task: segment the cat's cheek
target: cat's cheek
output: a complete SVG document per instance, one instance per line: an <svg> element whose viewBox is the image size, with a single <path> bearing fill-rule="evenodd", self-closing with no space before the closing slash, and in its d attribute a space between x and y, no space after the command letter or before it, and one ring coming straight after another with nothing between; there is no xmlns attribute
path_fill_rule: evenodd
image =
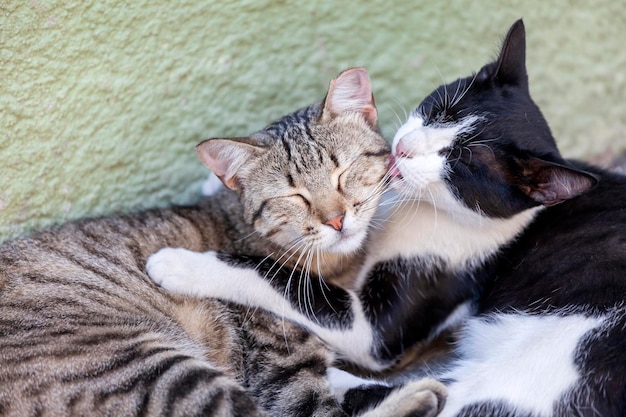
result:
<svg viewBox="0 0 626 417"><path fill-rule="evenodd" d="M437 154L430 154L428 155L418 156L410 158L398 158L397 167L401 175L393 178L391 185L396 191L409 195L420 194L427 191L427 187L433 184L441 183L443 179L445 170L445 159L441 156Z"/></svg>
<svg viewBox="0 0 626 417"><path fill-rule="evenodd" d="M270 229L266 232L262 234L271 241L276 244L282 247L288 247L292 246L294 242L302 240L303 236L291 227L286 228L281 226L280 228Z"/></svg>

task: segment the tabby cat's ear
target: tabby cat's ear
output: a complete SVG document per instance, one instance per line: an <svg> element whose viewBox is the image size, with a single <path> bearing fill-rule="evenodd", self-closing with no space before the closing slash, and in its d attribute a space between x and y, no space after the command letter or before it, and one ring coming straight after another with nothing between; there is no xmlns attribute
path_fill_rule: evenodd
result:
<svg viewBox="0 0 626 417"><path fill-rule="evenodd" d="M522 192L535 201L545 206L552 206L580 195L586 192L598 183L598 178L592 174L584 171L536 158L529 158L531 159L517 161L521 169L522 181L518 186Z"/></svg>
<svg viewBox="0 0 626 417"><path fill-rule="evenodd" d="M203 163L222 181L224 185L231 189L236 190L240 187L239 176L240 168L250 160L263 154L266 150L263 146L259 146L256 140L252 138L229 138L227 139L207 139L196 146L196 152Z"/></svg>
<svg viewBox="0 0 626 417"><path fill-rule="evenodd" d="M509 30L504 41L497 61L487 65L481 69L476 78L480 81L484 81L488 79L492 79L500 84L510 84L528 87L526 64L525 63L526 46L525 35L525 29L523 21L520 19L513 24Z"/></svg>
<svg viewBox="0 0 626 417"><path fill-rule="evenodd" d="M324 105L322 117L330 119L349 112L360 113L371 127L376 128L377 124L377 111L371 87L371 83L367 71L363 68L351 68L344 71L331 81L327 95L324 101Z"/></svg>

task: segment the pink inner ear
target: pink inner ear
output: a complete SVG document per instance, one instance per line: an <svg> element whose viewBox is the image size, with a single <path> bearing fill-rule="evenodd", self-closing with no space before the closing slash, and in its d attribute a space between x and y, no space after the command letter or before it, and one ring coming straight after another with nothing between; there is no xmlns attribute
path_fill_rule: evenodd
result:
<svg viewBox="0 0 626 417"><path fill-rule="evenodd" d="M217 150L215 146L211 143L205 141L197 146L196 149L199 158L207 168L208 168L219 177L222 177L226 172L227 168L227 164L223 161L215 157L215 154L217 154Z"/></svg>
<svg viewBox="0 0 626 417"><path fill-rule="evenodd" d="M218 176L222 177L226 174L228 169L228 165L225 161L211 158L206 163L207 167L214 173Z"/></svg>
<svg viewBox="0 0 626 417"><path fill-rule="evenodd" d="M368 123L375 126L377 118L377 113L371 88L371 83L366 70L362 68L353 68L347 70L342 73L334 80L331 83L325 105L325 109L333 116L337 116L349 112L357 112L362 114Z"/></svg>
<svg viewBox="0 0 626 417"><path fill-rule="evenodd" d="M196 152L203 163L214 173L218 176L226 186L232 189L236 189L240 187L241 174L241 168L250 162L252 158L262 155L266 149L253 143L255 139L245 137L240 138L210 139L203 142L196 147Z"/></svg>
<svg viewBox="0 0 626 417"><path fill-rule="evenodd" d="M237 186L236 181L232 174L228 172L231 168L232 158L230 157L224 158L220 157L224 154L223 146L218 139L210 142L206 141L196 147L196 151L203 164L208 168L229 188L233 189Z"/></svg>
<svg viewBox="0 0 626 417"><path fill-rule="evenodd" d="M524 162L525 166L523 171L525 176L530 180L529 184L520 187L520 189L537 202L546 206L552 206L575 197L586 192L596 184L597 180L593 175L589 173L539 159L533 158Z"/></svg>

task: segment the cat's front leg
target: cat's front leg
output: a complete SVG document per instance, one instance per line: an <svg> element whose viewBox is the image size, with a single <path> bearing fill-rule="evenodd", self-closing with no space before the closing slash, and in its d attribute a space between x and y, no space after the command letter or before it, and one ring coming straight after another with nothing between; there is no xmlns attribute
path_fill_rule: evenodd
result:
<svg viewBox="0 0 626 417"><path fill-rule="evenodd" d="M314 323L296 307L297 303L288 297L293 294L280 288L280 280L276 279L271 282L263 276L250 264L246 264L227 262L219 258L227 256L213 251L203 252L195 252L180 248L164 248L149 257L146 267L148 274L153 281L166 290L174 294L198 297L210 297L232 302L249 307L262 308L284 318L310 328Z"/></svg>
<svg viewBox="0 0 626 417"><path fill-rule="evenodd" d="M434 417L442 410L447 398L447 389L442 383L430 378L425 378L409 382L404 385L391 385L381 381L371 380L361 378L336 368L330 367L327 371L327 378L332 392L336 399L342 404L342 408L350 415L357 415L361 417L386 417L390 416L405 417Z"/></svg>
<svg viewBox="0 0 626 417"><path fill-rule="evenodd" d="M146 269L151 279L157 284L169 292L180 295L218 298L243 304L251 302L256 305L256 297L250 299L252 294L256 294L267 286L260 275L253 269L236 267L220 260L216 251L196 252L181 248L163 248L148 258Z"/></svg>
<svg viewBox="0 0 626 417"><path fill-rule="evenodd" d="M181 248L163 248L149 257L146 264L146 270L149 276L156 284L172 293L180 295L195 295L199 290L196 288L204 285L204 274L201 273L204 267L205 254L191 251Z"/></svg>
<svg viewBox="0 0 626 417"><path fill-rule="evenodd" d="M281 269L268 274L275 262L268 259L234 258L211 251L202 253L182 249L164 248L148 258L147 271L152 280L165 289L175 294L199 297L211 297L254 308L260 308L305 327L326 341L341 356L362 367L377 371L384 369L393 363L373 357L375 340L373 330L362 309L358 296L354 293L329 284L319 285L315 288L309 287L309 291L316 291L320 293L306 292L303 297L299 281L293 271ZM265 270L267 277L258 271Z"/></svg>

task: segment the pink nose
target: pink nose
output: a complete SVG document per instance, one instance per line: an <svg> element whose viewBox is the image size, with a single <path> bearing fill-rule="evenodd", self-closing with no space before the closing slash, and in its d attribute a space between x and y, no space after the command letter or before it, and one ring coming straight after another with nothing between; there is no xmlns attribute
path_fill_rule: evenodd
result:
<svg viewBox="0 0 626 417"><path fill-rule="evenodd" d="M405 144L403 139L400 139L395 148L395 156L398 157L407 158L411 158L412 156L409 150Z"/></svg>
<svg viewBox="0 0 626 417"><path fill-rule="evenodd" d="M341 214L333 218L326 221L325 224L330 226L337 231L341 231L343 227L343 222L345 214Z"/></svg>

